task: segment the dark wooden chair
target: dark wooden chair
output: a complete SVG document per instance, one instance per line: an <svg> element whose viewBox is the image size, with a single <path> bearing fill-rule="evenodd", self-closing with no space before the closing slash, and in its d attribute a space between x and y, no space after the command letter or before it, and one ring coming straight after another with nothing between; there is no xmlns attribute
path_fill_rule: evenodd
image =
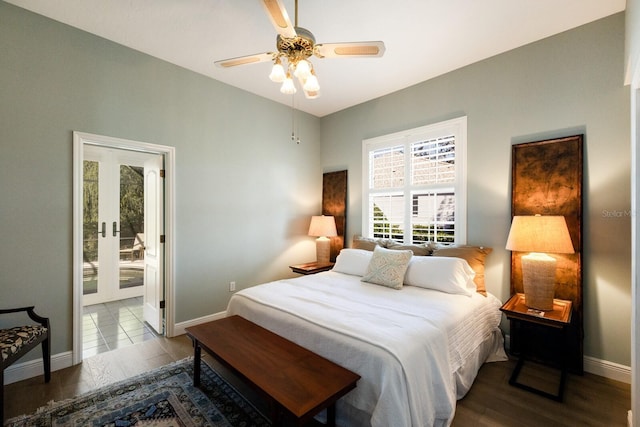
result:
<svg viewBox="0 0 640 427"><path fill-rule="evenodd" d="M30 351L38 345L42 343L42 352L44 367L45 382L49 382L51 377L50 350L50 340L51 332L49 319L38 315L34 311L34 306L10 309L0 309L0 314L26 312L30 319L38 323L37 324L23 325L0 330L0 351L1 355L0 366L0 419L4 426L4 370Z"/></svg>

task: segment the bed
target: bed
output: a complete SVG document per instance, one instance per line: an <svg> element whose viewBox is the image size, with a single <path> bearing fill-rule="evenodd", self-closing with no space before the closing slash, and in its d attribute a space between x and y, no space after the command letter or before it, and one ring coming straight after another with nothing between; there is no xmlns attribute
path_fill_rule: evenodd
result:
<svg viewBox="0 0 640 427"><path fill-rule="evenodd" d="M337 407L338 426L426 426L449 425L455 413L456 400L462 398L470 388L481 365L487 361L506 360L499 326L501 302L491 294L478 294L474 280L475 272L465 260L459 258L426 256L417 258L406 251L393 251L376 248L374 252L355 249L343 249L332 271L267 283L242 290L233 295L227 308L227 315L240 315L361 375L357 388L340 400ZM401 252L407 260L403 270L401 262L396 262Z"/></svg>

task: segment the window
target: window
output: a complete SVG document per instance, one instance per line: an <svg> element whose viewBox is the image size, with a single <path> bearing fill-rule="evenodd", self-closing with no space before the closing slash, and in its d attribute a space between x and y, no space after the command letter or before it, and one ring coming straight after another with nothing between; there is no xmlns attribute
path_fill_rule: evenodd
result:
<svg viewBox="0 0 640 427"><path fill-rule="evenodd" d="M399 242L408 243L438 242L443 244L466 243L466 179L465 163L466 141L466 116L444 122L370 139L363 140L363 233L369 237L390 238Z"/></svg>

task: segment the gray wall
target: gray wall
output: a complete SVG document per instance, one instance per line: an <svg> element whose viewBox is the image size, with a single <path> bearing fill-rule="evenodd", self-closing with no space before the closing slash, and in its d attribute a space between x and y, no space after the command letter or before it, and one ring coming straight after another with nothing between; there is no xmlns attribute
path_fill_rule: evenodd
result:
<svg viewBox="0 0 640 427"><path fill-rule="evenodd" d="M322 171L349 169L348 239L361 229L361 140L462 115L468 115L469 165L468 242L494 247L487 270L488 289L504 301L509 295L509 253L504 248L510 220L510 144L585 132L584 234L585 354L629 366L630 360L630 218L624 215L630 208L629 94L622 84L624 65L624 14L611 17L487 60L393 94L320 119L299 113L302 144L290 143L290 109L83 32L0 2L0 236L0 305L4 307L34 304L54 322L53 354L71 350L72 284L72 130L176 146L176 298L176 322L185 321L224 310L229 297L228 282L234 279L240 288L291 274L287 265L313 259L315 247L306 232L310 215L319 213ZM624 213L621 217L603 215L603 211Z"/></svg>
<svg viewBox="0 0 640 427"><path fill-rule="evenodd" d="M240 288L292 274L287 266L315 258L314 240L306 235L310 216L321 212L320 119L301 113L297 115L302 141L300 145L290 142L291 109L13 6L0 1L0 237L0 308L35 304L39 312L51 318L54 333L53 354L72 350L72 130L176 147L176 322L185 321L225 310L229 298L228 283L233 279Z"/></svg>
<svg viewBox="0 0 640 427"><path fill-rule="evenodd" d="M581 133L585 134L583 231L584 235L584 279L585 355L625 365L630 365L631 262L630 249L630 148L629 89L623 86L625 25L623 13L613 16L500 55L403 90L323 118L321 124L322 146L322 165L325 170L348 168L349 172L348 238L361 232L362 140L368 138L464 115L468 118L468 243L493 247L494 251L488 259L487 284L490 291L505 302L509 294L510 253L504 249L510 224L511 144Z"/></svg>

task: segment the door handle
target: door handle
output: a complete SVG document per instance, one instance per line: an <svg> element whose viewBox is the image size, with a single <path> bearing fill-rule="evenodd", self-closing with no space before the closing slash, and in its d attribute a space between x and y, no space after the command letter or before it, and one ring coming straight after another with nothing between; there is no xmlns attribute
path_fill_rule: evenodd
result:
<svg viewBox="0 0 640 427"><path fill-rule="evenodd" d="M117 223L115 220L112 225L112 229L113 235L115 238L116 236L119 231L118 229L117 231Z"/></svg>
<svg viewBox="0 0 640 427"><path fill-rule="evenodd" d="M105 236L106 238L106 223L104 222L102 222L100 234L102 234L103 239Z"/></svg>

